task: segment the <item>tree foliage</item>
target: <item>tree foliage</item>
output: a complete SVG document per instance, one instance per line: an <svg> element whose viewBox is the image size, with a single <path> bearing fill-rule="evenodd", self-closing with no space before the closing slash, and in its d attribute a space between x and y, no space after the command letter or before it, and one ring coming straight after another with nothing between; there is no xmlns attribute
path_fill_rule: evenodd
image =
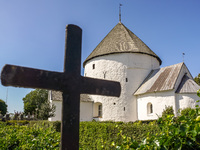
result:
<svg viewBox="0 0 200 150"><path fill-rule="evenodd" d="M6 102L0 99L0 114L5 115L7 111L7 104L5 103Z"/></svg>
<svg viewBox="0 0 200 150"><path fill-rule="evenodd" d="M49 101L47 101L47 102L42 104L40 109L38 111L38 118L42 119L46 119L45 120L49 118L50 117L54 116L55 114L54 115L56 107L55 105L51 105Z"/></svg>
<svg viewBox="0 0 200 150"><path fill-rule="evenodd" d="M54 116L55 109L55 105L51 105L48 100L48 91L43 89L34 89L36 90L32 91L26 95L23 99L24 105L24 112L27 116L30 112L31 115L35 114L38 119L42 119L45 120L49 118L50 117Z"/></svg>
<svg viewBox="0 0 200 150"><path fill-rule="evenodd" d="M168 116L166 115L174 115L174 111L172 106L165 106L165 108L162 113L162 117L164 118Z"/></svg>
<svg viewBox="0 0 200 150"><path fill-rule="evenodd" d="M199 75L195 77L194 80L199 86L200 84L200 74L197 74Z"/></svg>

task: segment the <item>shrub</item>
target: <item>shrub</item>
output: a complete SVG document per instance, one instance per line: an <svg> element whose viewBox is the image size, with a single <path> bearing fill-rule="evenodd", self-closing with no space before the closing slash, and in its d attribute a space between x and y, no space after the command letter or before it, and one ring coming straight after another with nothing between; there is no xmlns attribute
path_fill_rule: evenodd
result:
<svg viewBox="0 0 200 150"><path fill-rule="evenodd" d="M61 121L55 121L54 123L53 121L53 126L56 131L59 132L61 131Z"/></svg>
<svg viewBox="0 0 200 150"><path fill-rule="evenodd" d="M165 108L162 113L162 118L165 118L169 115L173 115L174 117L174 111L172 106L165 106Z"/></svg>
<svg viewBox="0 0 200 150"><path fill-rule="evenodd" d="M80 149L116 149L115 147L116 145L120 145L123 143L124 137L125 136L135 139L136 142L141 142L145 137L148 132L151 135L155 134L160 131L157 125L154 121L148 124L144 124L141 122L134 123L130 122L131 123L115 122L81 122L80 125Z"/></svg>
<svg viewBox="0 0 200 150"><path fill-rule="evenodd" d="M29 124L29 121L25 120L10 120L6 121L7 125L17 125L15 124L20 125L25 125Z"/></svg>
<svg viewBox="0 0 200 150"><path fill-rule="evenodd" d="M186 115L184 116L189 116L190 111L191 113L192 108L188 107L189 108L185 108L180 110L180 114L181 116Z"/></svg>
<svg viewBox="0 0 200 150"><path fill-rule="evenodd" d="M22 125L24 126L16 125L18 124L12 125L6 125L6 123L0 123L0 149L4 150L11 149L50 149L54 150L55 149L59 149L60 141L60 133L55 131L53 127L51 126L47 127L49 128L45 128L42 126L37 126L36 124L32 126Z"/></svg>

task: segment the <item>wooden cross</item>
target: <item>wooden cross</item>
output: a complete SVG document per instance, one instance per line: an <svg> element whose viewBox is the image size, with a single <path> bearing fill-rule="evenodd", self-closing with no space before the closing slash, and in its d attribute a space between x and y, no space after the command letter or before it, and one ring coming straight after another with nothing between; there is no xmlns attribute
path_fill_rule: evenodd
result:
<svg viewBox="0 0 200 150"><path fill-rule="evenodd" d="M1 81L4 86L10 86L30 88L40 88L44 89L62 91L63 93L62 112L61 135L61 149L78 150L79 148L79 126L80 104L80 94L90 94L120 97L121 88L120 83L106 80L96 79L80 76L81 66L81 52L82 30L78 26L72 25L67 25L66 28L65 51L65 55L64 72L54 72L42 70L23 67L11 65L5 65L2 71L1 76Z"/></svg>

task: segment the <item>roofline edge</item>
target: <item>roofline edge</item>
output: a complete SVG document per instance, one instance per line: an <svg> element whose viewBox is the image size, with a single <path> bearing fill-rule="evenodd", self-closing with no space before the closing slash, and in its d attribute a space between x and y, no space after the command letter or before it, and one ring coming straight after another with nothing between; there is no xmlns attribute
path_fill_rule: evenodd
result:
<svg viewBox="0 0 200 150"><path fill-rule="evenodd" d="M91 59L86 59L83 63L83 68L85 68L86 63L94 58L95 58L107 55L113 54L126 53L137 53L144 54L154 57L158 60L160 65L162 65L162 60L157 56L151 54L140 52L134 52L126 51L128 52L125 51L123 52L116 52L105 54L100 55L89 58Z"/></svg>

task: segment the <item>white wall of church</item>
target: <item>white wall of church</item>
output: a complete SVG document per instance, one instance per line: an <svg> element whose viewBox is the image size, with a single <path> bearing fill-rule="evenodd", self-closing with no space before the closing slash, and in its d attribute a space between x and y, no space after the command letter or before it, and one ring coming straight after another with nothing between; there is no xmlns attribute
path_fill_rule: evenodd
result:
<svg viewBox="0 0 200 150"><path fill-rule="evenodd" d="M157 116L162 116L162 113L166 106L173 106L174 111L176 106L175 101L175 95L173 90L171 91L166 91L154 93L149 93L137 96L138 112L138 120L149 120L156 119L159 117ZM148 113L148 104L152 103L153 112L152 113Z"/></svg>
<svg viewBox="0 0 200 150"><path fill-rule="evenodd" d="M62 101L54 101L50 100L50 102L56 106L55 116L53 117L48 118L49 121L61 121L61 117L62 105Z"/></svg>
<svg viewBox="0 0 200 150"><path fill-rule="evenodd" d="M94 103L98 102L102 103L102 107L103 111L101 120L127 121L133 121L137 120L137 110L136 99L134 99L133 93L134 93L150 72L153 69L159 69L159 64L158 60L154 57L148 55L137 53L122 53L118 54L112 54L98 57L94 58L86 63L85 67L85 71L84 76L91 77L108 80L119 81L121 85L121 94L119 98L112 97L98 96L91 96L92 100L94 100Z"/></svg>
<svg viewBox="0 0 200 150"><path fill-rule="evenodd" d="M80 105L80 121L92 121L93 117L93 103L91 102L81 102ZM55 116L53 117L48 118L49 121L61 121L61 116L62 112L61 114L62 108L62 101L53 101L52 103L52 101L50 102L56 106Z"/></svg>
<svg viewBox="0 0 200 150"><path fill-rule="evenodd" d="M183 109L188 107L195 108L195 105L198 105L196 104L200 105L200 103L196 103L197 100L200 100L200 99L197 95L196 93L192 94L189 94L185 93L183 94L176 94L176 98L178 102L178 109Z"/></svg>
<svg viewBox="0 0 200 150"><path fill-rule="evenodd" d="M93 103L91 102L81 102L80 105L80 121L92 121L93 119Z"/></svg>

